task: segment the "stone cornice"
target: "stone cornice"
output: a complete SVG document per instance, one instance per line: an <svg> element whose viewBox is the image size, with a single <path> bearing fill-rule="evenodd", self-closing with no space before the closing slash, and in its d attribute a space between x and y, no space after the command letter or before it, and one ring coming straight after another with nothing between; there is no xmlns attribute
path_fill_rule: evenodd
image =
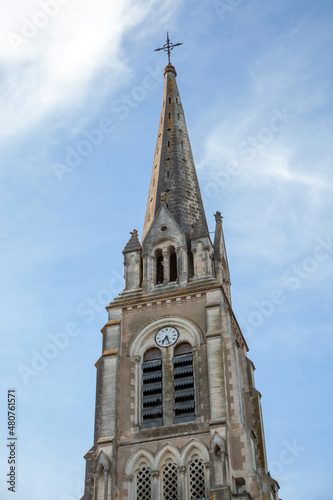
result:
<svg viewBox="0 0 333 500"><path fill-rule="evenodd" d="M186 432L172 433L159 436L157 436L146 438L137 439L129 441L119 443L119 446L131 446L135 444L158 441L169 439L173 439L177 438L181 439L185 436L187 437L193 435L203 435L210 434L210 430L208 429L200 430L194 430Z"/></svg>
<svg viewBox="0 0 333 500"><path fill-rule="evenodd" d="M153 302L160 301L164 299L171 299L177 297L195 296L202 291L209 291L214 288L221 288L221 286L214 277L208 277L203 280L196 280L191 283L190 282L186 288L181 288L171 285L169 290L167 285L162 285L157 289L148 294L143 294L142 290L121 296L121 294L111 303L106 307L107 310L124 307L132 306L136 306L139 304L145 305Z"/></svg>
<svg viewBox="0 0 333 500"><path fill-rule="evenodd" d="M105 309L110 310L116 308L138 309L145 307L149 304L149 308L158 303L165 305L165 302L170 301L174 299L178 300L178 304L185 298L184 303L188 301L187 297L202 298L201 295L208 291L217 290L222 290L223 300L230 313L233 332L239 344L244 345L247 351L249 350L246 342L231 306L226 293L222 284L212 277L207 277L203 279L194 279L188 284L186 288L181 288L163 291L162 287L158 290L152 292L148 294L143 294L141 290L122 296L120 295ZM217 303L207 304L208 307L217 307Z"/></svg>

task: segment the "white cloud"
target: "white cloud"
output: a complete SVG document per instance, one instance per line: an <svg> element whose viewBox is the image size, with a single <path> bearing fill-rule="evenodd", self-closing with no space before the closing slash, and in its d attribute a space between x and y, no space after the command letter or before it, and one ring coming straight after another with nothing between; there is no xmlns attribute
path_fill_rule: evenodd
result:
<svg viewBox="0 0 333 500"><path fill-rule="evenodd" d="M0 47L0 69L6 77L0 91L2 110L0 121L0 137L5 138L12 135L29 130L53 112L59 113L64 110L73 112L81 104L89 91L99 98L107 91L109 95L124 79L129 77L130 71L122 57L121 45L123 37L131 28L140 26L151 14L153 5L157 17L160 10L165 11L165 3L160 9L156 0L152 0L144 3L131 0L123 0L116 2L101 0L95 2L92 10L89 0L41 0L33 5L27 0L22 0L19 4L6 3L5 14L2 18L0 28L2 39ZM103 80L95 88L91 88L101 71L107 74L108 88L103 87ZM47 7L53 10L53 14L46 14Z"/></svg>
<svg viewBox="0 0 333 500"><path fill-rule="evenodd" d="M217 107L224 118L211 120L215 127L207 131L203 141L203 152L198 166L204 200L221 207L227 217L224 222L234 229L234 238L229 241L229 246L233 244L232 250L241 260L263 258L272 266L287 262L296 262L311 253L317 237L329 234L330 209L332 205L332 186L331 169L332 145L327 131L332 128L326 104L330 94L326 94L328 63L322 55L330 32L329 23L320 25L307 13L293 30L274 38L274 44L267 44L254 61L252 57L247 79L244 83L244 94L240 95L236 107L222 98L212 111L215 117ZM287 119L279 121L280 130L274 130L272 118L280 114L287 115ZM321 33L313 42L308 33ZM324 272L315 276L320 280L326 280Z"/></svg>

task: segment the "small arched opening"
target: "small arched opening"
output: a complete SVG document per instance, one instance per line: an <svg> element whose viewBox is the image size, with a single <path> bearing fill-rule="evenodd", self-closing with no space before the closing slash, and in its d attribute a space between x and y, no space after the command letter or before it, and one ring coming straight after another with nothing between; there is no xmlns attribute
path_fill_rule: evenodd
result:
<svg viewBox="0 0 333 500"><path fill-rule="evenodd" d="M224 483L223 470L224 465L222 462L222 451L219 445L217 443L214 448L214 461L215 477L215 481L217 485L223 485Z"/></svg>
<svg viewBox="0 0 333 500"><path fill-rule="evenodd" d="M98 500L103 500L105 496L105 484L104 467L101 463L96 471L95 484L95 498Z"/></svg>
<svg viewBox="0 0 333 500"><path fill-rule="evenodd" d="M222 454L220 446L216 444L214 448L214 453L216 457L221 457Z"/></svg>
<svg viewBox="0 0 333 500"><path fill-rule="evenodd" d="M194 263L193 254L191 250L188 250L188 278L192 278L194 275Z"/></svg>
<svg viewBox="0 0 333 500"><path fill-rule="evenodd" d="M177 280L178 275L177 270L177 255L174 247L171 247L170 250L170 277L169 281L172 282L178 281Z"/></svg>
<svg viewBox="0 0 333 500"><path fill-rule="evenodd" d="M160 284L163 283L164 279L164 270L163 255L161 250L159 249L155 251L156 263L156 284Z"/></svg>

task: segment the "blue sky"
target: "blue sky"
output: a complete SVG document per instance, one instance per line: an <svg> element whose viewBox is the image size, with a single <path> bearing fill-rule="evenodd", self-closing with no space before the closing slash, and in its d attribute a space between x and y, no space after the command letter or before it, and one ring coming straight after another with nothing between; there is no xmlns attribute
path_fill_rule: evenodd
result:
<svg viewBox="0 0 333 500"><path fill-rule="evenodd" d="M95 363L101 352L101 329L106 321L105 305L123 288L123 249L133 228L142 228L162 98L165 55L152 50L164 44L167 29L173 41L185 43L172 53L209 224L213 232L213 213L221 209L231 273L233 306L247 340L262 401L269 468L280 484L282 500L327 500L332 494L332 276L333 272L332 181L332 70L333 4L329 1L286 0L164 1L99 0L92 4L86 0L20 1L14 3L2 2L0 57L1 140L0 199L0 258L2 358L0 427L5 432L7 388L16 387L18 402L18 500L74 500L81 497L84 474L83 457L93 443L95 384ZM4 481L8 466L4 433L0 445L0 498L11 498Z"/></svg>

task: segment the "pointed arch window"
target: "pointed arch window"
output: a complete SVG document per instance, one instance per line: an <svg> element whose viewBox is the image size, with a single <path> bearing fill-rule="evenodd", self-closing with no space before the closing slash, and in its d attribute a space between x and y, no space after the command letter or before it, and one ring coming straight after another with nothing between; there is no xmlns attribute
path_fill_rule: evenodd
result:
<svg viewBox="0 0 333 500"><path fill-rule="evenodd" d="M136 474L135 482L136 500L151 500L151 473L150 468L146 464L142 464Z"/></svg>
<svg viewBox="0 0 333 500"><path fill-rule="evenodd" d="M202 459L198 457L194 457L189 464L188 468L189 484L190 496L190 500L203 500L205 497L205 477L204 464Z"/></svg>
<svg viewBox="0 0 333 500"><path fill-rule="evenodd" d="M157 348L151 348L144 355L142 366L142 427L144 428L155 427L163 425L163 401L162 362L161 351Z"/></svg>
<svg viewBox="0 0 333 500"><path fill-rule="evenodd" d="M159 250L161 249L157 250L155 254L156 258L156 284L160 284L163 283L164 279L164 271L163 254L161 250Z"/></svg>
<svg viewBox="0 0 333 500"><path fill-rule="evenodd" d="M105 483L104 478L104 469L103 465L100 465L96 473L95 480L95 497L98 498L98 496L102 497L102 495L104 496Z"/></svg>
<svg viewBox="0 0 333 500"><path fill-rule="evenodd" d="M174 282L177 281L178 274L177 271L177 256L176 251L174 247L170 247L170 251L169 249L170 255L170 262L169 269L170 273L169 280L170 282Z"/></svg>
<svg viewBox="0 0 333 500"><path fill-rule="evenodd" d="M192 346L188 343L184 343L177 345L174 351L173 368L174 400L174 423L186 422L195 420L195 394L193 368L193 359Z"/></svg>
<svg viewBox="0 0 333 500"><path fill-rule="evenodd" d="M177 466L172 460L168 460L163 469L162 477L163 495L163 500L178 500L179 496L178 495L178 481Z"/></svg>
<svg viewBox="0 0 333 500"><path fill-rule="evenodd" d="M188 250L188 278L192 278L194 275L194 259L193 254L191 250Z"/></svg>

